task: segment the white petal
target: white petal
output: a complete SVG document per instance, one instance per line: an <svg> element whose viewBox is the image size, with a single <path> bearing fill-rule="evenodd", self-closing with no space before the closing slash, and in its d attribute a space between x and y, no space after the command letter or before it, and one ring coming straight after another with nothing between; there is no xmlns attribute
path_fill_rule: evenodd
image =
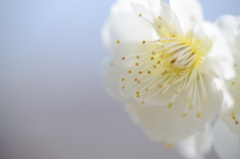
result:
<svg viewBox="0 0 240 159"><path fill-rule="evenodd" d="M231 52L231 50L228 45L226 39L219 28L215 25L214 24L209 22L202 23L204 24L200 26L200 30L204 33L213 41L213 45L211 50L207 56L206 59L212 61L209 63L213 63L213 65L208 65L208 68L213 70L212 71L220 77L225 79L227 80L233 78L235 75L234 65L234 61ZM208 61L204 62L207 63L207 62Z"/></svg>
<svg viewBox="0 0 240 159"><path fill-rule="evenodd" d="M240 146L239 135L233 134L233 133L229 131L228 127L220 120L219 119L215 126L214 131L214 146L216 153L217 151L218 156L222 158L223 159L239 159L240 157Z"/></svg>
<svg viewBox="0 0 240 159"><path fill-rule="evenodd" d="M133 104L131 105L127 105L125 106L126 110L132 118L134 122L138 125L139 125L149 138L153 141L163 141L172 143L172 144L180 141L186 138L188 136L173 136L163 131L161 127L159 126L154 117L154 112L156 108L157 107L144 107L137 104Z"/></svg>
<svg viewBox="0 0 240 159"><path fill-rule="evenodd" d="M238 53L238 56L240 56L240 27L238 31L239 32L237 36L236 37L235 41L235 45L237 49Z"/></svg>
<svg viewBox="0 0 240 159"><path fill-rule="evenodd" d="M177 16L180 22L182 28L185 34L195 25L197 25L202 22L204 18L203 17L203 13L202 8L198 0L170 0L170 4Z"/></svg>
<svg viewBox="0 0 240 159"><path fill-rule="evenodd" d="M121 94L119 92L119 82L121 78L121 73L120 73L123 69L122 70L122 65L118 64L120 63L113 60L115 59L111 58L107 58L101 63L100 68L101 74L103 81L103 85L108 94L116 100L122 103L130 103L135 102L133 98L123 98Z"/></svg>
<svg viewBox="0 0 240 159"><path fill-rule="evenodd" d="M236 119L238 122L240 119L240 93L238 93L233 96L234 103L228 104L228 106L226 110L220 117L225 123L229 127L230 131L231 131L236 134L240 134L240 125L235 123L237 122L232 118L232 114L234 111ZM236 84L234 86L230 85L229 91L233 94L239 91L240 86L239 82L236 82ZM234 107L229 107L232 106Z"/></svg>
<svg viewBox="0 0 240 159"><path fill-rule="evenodd" d="M154 115L155 119L162 130L171 135L181 136L190 135L191 135L197 132L197 131L189 127L185 122L185 120L181 112L182 110L179 109L179 105L173 105L173 106L170 110L167 106L163 107L164 106L158 106L154 107Z"/></svg>
<svg viewBox="0 0 240 159"><path fill-rule="evenodd" d="M198 131L199 131L203 132L205 128L205 124L214 120L217 116L220 111L222 102L222 92L216 86L211 76L207 75L204 75L203 80L206 94L205 97L200 96L200 99L195 102L197 103L186 103L185 100L187 98L187 94L186 93L182 95L179 96L175 103L176 107L179 107L178 111L180 111L177 113L182 115L184 113L183 111L187 108L186 116L185 117L181 116L184 120L188 126ZM202 94L203 89L201 85L199 79L197 82L198 88L200 95ZM201 117L197 117L197 113L198 113L201 112ZM193 108L189 108L189 104L193 104ZM174 103L173 106L174 108Z"/></svg>
<svg viewBox="0 0 240 159"><path fill-rule="evenodd" d="M124 52L131 53L137 53L137 52L146 50L146 45L144 45L124 44L128 47L122 47L123 44L117 44L117 40L120 40L121 42L134 43L142 44L143 40L147 41L151 41L158 40L157 38L156 40L156 33L155 29L151 26L148 25L150 24L143 25L142 20L142 18L136 16L133 11L131 12L127 10L122 9L111 15L105 23L102 30L102 37L104 46L105 46L112 55L114 55L123 56L120 54ZM114 5L116 6L118 3Z"/></svg>
<svg viewBox="0 0 240 159"><path fill-rule="evenodd" d="M177 17L172 9L169 4L161 0L147 0L151 9L151 11L155 19L155 25L157 26L159 25L164 26L176 33L180 34L181 35L183 34L182 27L181 29L180 23ZM158 19L158 17L161 17L161 20Z"/></svg>
<svg viewBox="0 0 240 159"><path fill-rule="evenodd" d="M182 154L186 159L204 159L205 155L209 153L212 147L213 141L213 132L211 124L207 124L204 132L197 133L196 135L193 135L190 137L181 142L177 145L177 149L181 155Z"/></svg>
<svg viewBox="0 0 240 159"><path fill-rule="evenodd" d="M240 17L236 17L231 15L227 15L220 17L216 22L216 23L220 28L224 34L227 39L231 41L229 42L233 44L235 41L235 32L240 24Z"/></svg>

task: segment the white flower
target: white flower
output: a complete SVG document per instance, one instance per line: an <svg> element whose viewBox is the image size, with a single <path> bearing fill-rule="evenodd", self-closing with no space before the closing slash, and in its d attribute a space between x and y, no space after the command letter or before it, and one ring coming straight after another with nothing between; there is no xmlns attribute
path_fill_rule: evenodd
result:
<svg viewBox="0 0 240 159"><path fill-rule="evenodd" d="M104 25L102 33L104 46L109 50L111 57L104 61L101 68L104 85L108 93L117 100L127 106L130 113L147 134L151 138L158 141L164 138L164 134L184 136L194 134L205 129L205 124L215 119L221 108L223 101L222 87L216 81L221 81L222 78L229 79L234 76L234 71L231 56L227 56L229 49L219 29L213 24L209 22L204 22L201 7L197 0L170 0L170 5L163 1L157 0L135 0L131 2L128 0L118 0L111 9L111 15Z"/></svg>
<svg viewBox="0 0 240 159"><path fill-rule="evenodd" d="M214 129L214 146L217 153L222 159L240 159L240 123L239 125L240 117L240 67L239 69L240 63L240 17L236 17L227 15L220 18L216 23L221 29L225 36L228 41L228 43L231 48L235 61L236 77L227 85L230 92L234 100L234 103L227 104L223 110L223 112L220 116L221 121L220 119L217 123Z"/></svg>
<svg viewBox="0 0 240 159"><path fill-rule="evenodd" d="M220 117L228 126L233 133L235 133L240 134L240 83L240 34L240 17L236 17L228 15L222 17L217 21L217 25L220 27L224 34L226 39L227 39L230 46L232 50L234 56L235 62L236 77L230 82L229 81L228 87L229 91L233 97L234 101L234 103L235 104L229 105L233 107L226 107L223 114Z"/></svg>
<svg viewBox="0 0 240 159"><path fill-rule="evenodd" d="M214 148L216 152L221 159L239 159L240 157L240 135L238 135L233 133L228 129L227 125L220 120L219 119L214 128Z"/></svg>

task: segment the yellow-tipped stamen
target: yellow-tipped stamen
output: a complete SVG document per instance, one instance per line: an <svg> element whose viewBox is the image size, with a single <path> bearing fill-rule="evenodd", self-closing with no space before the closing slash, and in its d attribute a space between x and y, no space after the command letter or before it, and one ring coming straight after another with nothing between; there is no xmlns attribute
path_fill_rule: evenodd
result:
<svg viewBox="0 0 240 159"><path fill-rule="evenodd" d="M199 119L202 115L202 113L200 111L198 114L197 112L197 116Z"/></svg>

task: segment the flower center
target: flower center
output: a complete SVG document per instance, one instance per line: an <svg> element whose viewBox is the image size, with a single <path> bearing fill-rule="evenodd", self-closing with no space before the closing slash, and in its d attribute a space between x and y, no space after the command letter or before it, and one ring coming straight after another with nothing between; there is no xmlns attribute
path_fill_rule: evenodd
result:
<svg viewBox="0 0 240 159"><path fill-rule="evenodd" d="M198 62L199 66L203 63L205 58L204 58L198 50L188 41L179 37L176 37L172 38L163 38L161 48L157 54L155 56L159 57L159 60L162 61L162 66L167 67L175 71L179 70L183 70L188 68L193 65L193 64Z"/></svg>

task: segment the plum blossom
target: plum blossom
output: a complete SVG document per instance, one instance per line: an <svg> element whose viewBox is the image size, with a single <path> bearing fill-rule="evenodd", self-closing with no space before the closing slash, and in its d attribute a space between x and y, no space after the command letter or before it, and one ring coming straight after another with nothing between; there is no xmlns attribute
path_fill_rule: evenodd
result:
<svg viewBox="0 0 240 159"><path fill-rule="evenodd" d="M103 27L102 33L103 43L111 55L101 64L101 72L104 86L108 94L120 102L124 104L128 112L134 120L153 141L160 141L164 139L172 139L172 136L176 136L177 140L204 131L206 123L212 122L218 115L224 102L228 102L225 96L223 79L227 80L233 78L235 74L232 55L226 53L230 53L230 49L220 29L212 23L204 21L202 10L201 6L197 0L170 0L170 4L160 0L118 0L112 7L109 17Z"/></svg>

